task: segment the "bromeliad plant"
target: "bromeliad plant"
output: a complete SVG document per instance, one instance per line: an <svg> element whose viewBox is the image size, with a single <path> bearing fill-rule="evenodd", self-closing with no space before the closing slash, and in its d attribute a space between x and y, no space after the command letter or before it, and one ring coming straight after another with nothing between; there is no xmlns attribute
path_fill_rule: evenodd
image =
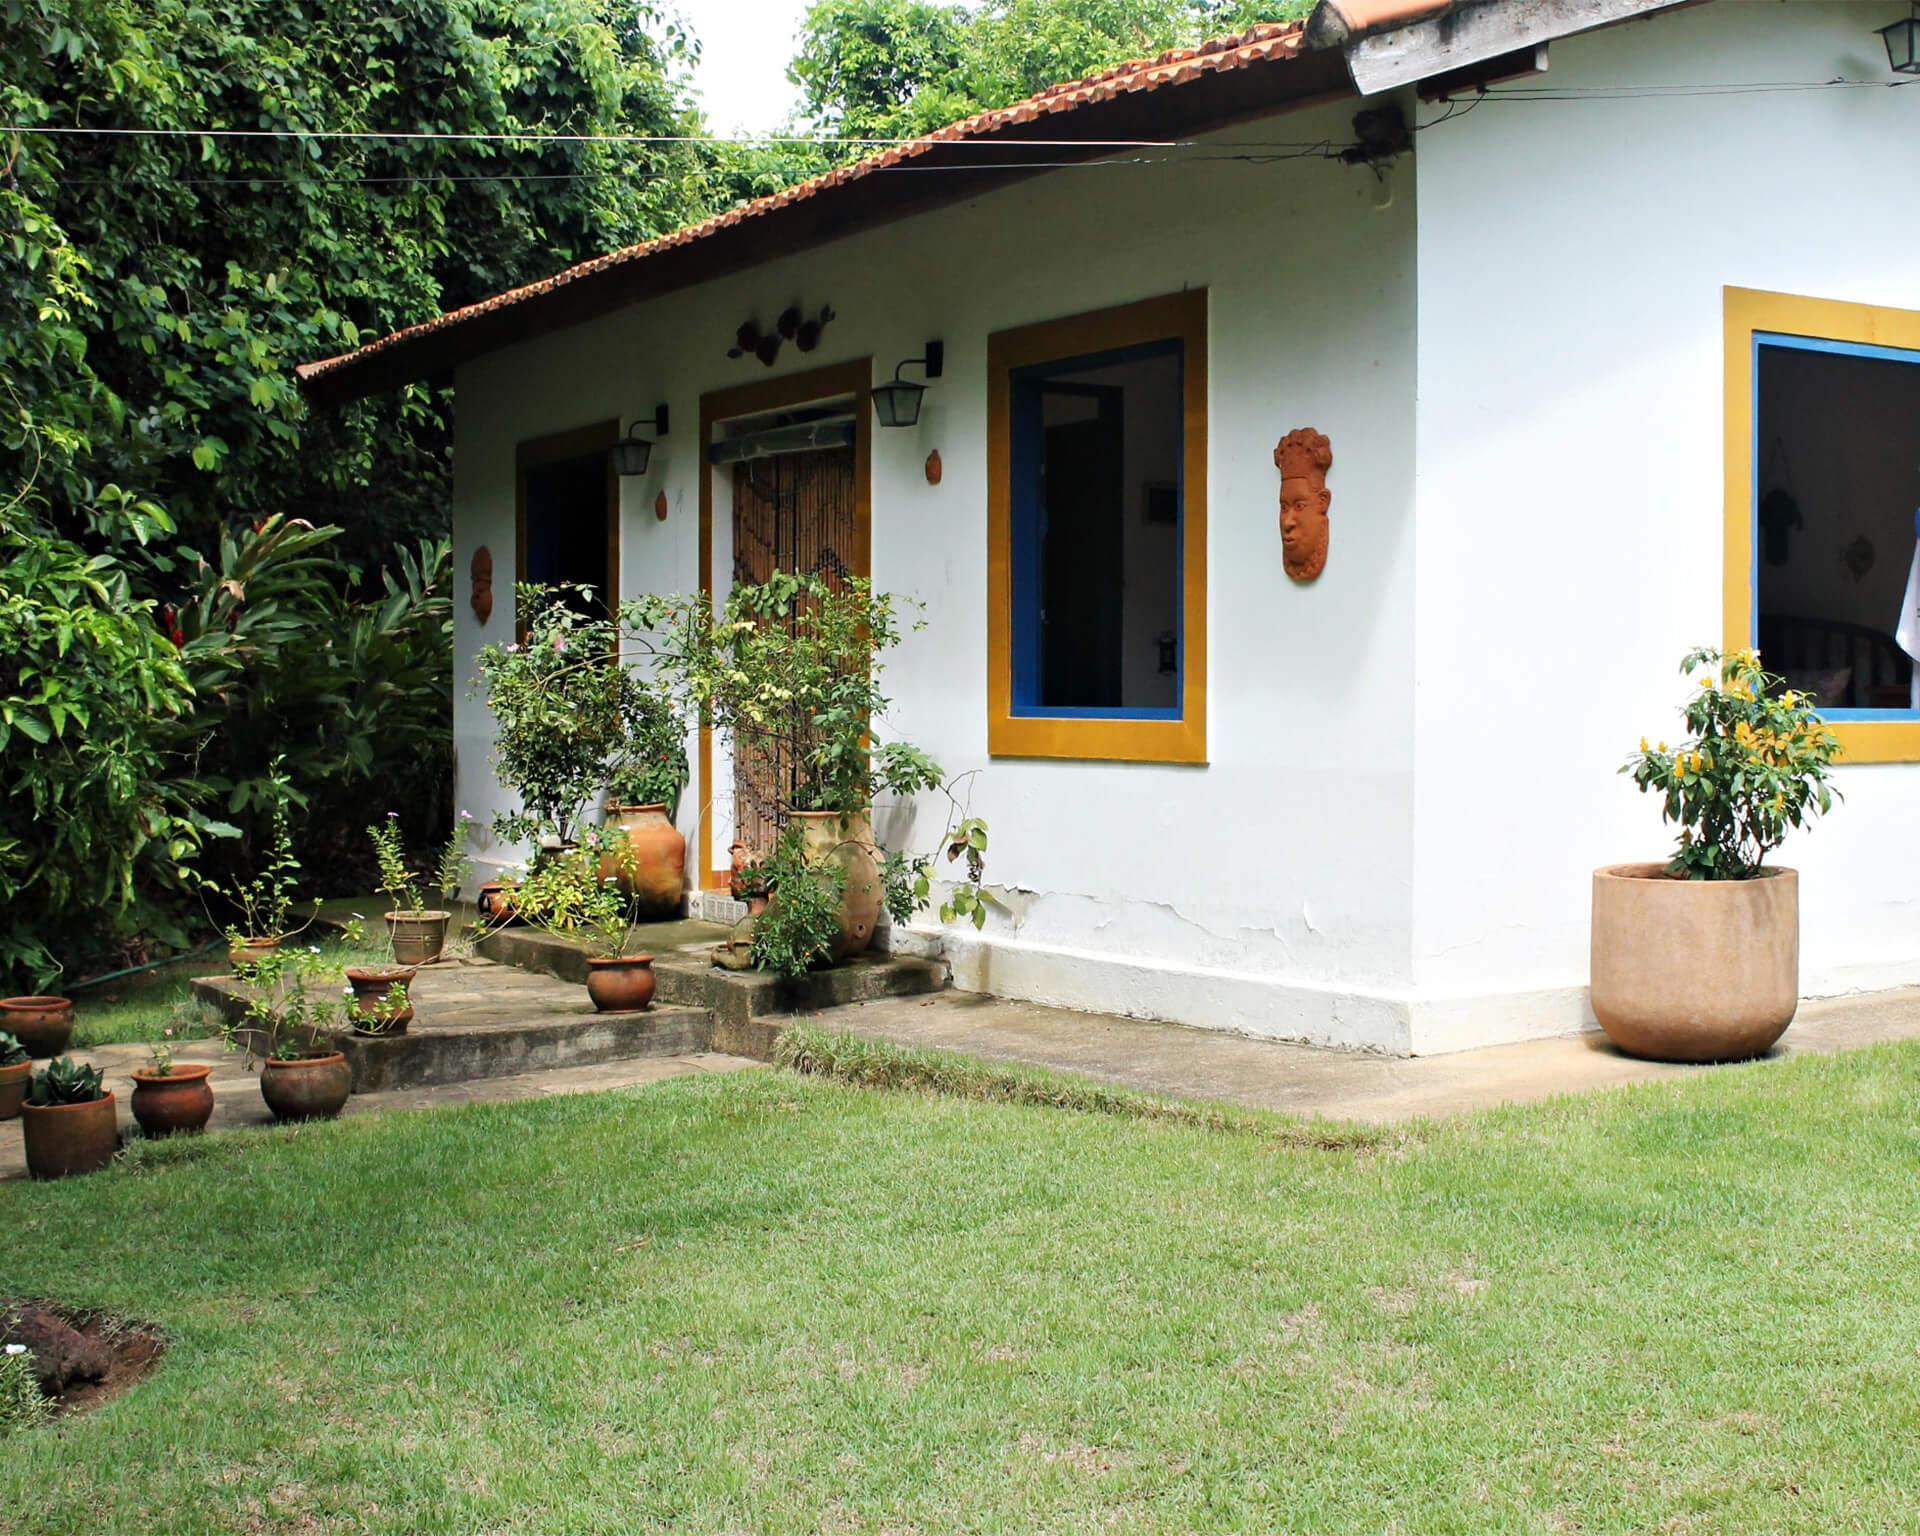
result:
<svg viewBox="0 0 1920 1536"><path fill-rule="evenodd" d="M0 1068L15 1067L31 1059L24 1045L12 1034L0 1030Z"/></svg>
<svg viewBox="0 0 1920 1536"><path fill-rule="evenodd" d="M80 1063L70 1056L61 1056L35 1074L26 1102L37 1107L65 1106L94 1103L104 1097L103 1070L88 1063Z"/></svg>
<svg viewBox="0 0 1920 1536"><path fill-rule="evenodd" d="M1788 832L1827 812L1837 794L1827 781L1840 744L1805 695L1785 688L1783 679L1762 669L1757 651L1699 648L1685 656L1680 670L1691 676L1704 667L1697 694L1683 709L1689 736L1674 748L1663 741L1650 748L1645 738L1623 767L1643 792L1662 796L1663 818L1681 828L1671 872L1695 880L1742 880L1760 875L1765 857L1783 842Z"/></svg>

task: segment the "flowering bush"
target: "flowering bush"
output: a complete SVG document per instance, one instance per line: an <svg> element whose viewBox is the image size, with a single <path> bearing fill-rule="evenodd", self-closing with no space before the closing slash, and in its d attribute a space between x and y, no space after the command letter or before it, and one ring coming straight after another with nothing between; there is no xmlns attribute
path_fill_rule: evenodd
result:
<svg viewBox="0 0 1920 1536"><path fill-rule="evenodd" d="M637 685L627 719L625 741L607 786L613 802L623 805L664 805L669 819L676 815L679 797L690 779L684 724L667 697L653 689Z"/></svg>
<svg viewBox="0 0 1920 1536"><path fill-rule="evenodd" d="M603 855L625 864L629 854L626 835L618 829L610 831L588 830L579 846L544 855L513 890L514 910L529 922L551 932L585 938L597 953L615 958L625 955L633 937L638 901L621 887L618 877L602 875Z"/></svg>
<svg viewBox="0 0 1920 1536"><path fill-rule="evenodd" d="M1670 867L1675 874L1702 880L1748 879L1760 874L1764 858L1795 828L1830 809L1834 793L1826 780L1840 745L1804 695L1784 688L1782 679L1763 670L1757 653L1749 648L1727 654L1706 647L1687 654L1680 669L1686 674L1708 668L1697 680L1701 691L1684 708L1689 737L1671 750L1663 740L1650 749L1645 738L1623 769L1643 791L1662 795L1664 819L1680 826L1679 845Z"/></svg>

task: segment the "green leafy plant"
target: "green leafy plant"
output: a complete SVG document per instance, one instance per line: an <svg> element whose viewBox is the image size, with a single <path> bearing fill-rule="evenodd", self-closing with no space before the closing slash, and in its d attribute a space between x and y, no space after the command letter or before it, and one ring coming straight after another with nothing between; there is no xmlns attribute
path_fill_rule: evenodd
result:
<svg viewBox="0 0 1920 1536"><path fill-rule="evenodd" d="M612 622L583 616L568 602L568 589L523 585L518 589L520 610L526 617L526 641L485 647L477 660L485 701L496 722L494 763L501 782L520 796L521 811L496 815L492 826L502 837L527 843L549 836L562 843L574 840L581 810L608 781L608 765L626 745L628 723L644 690L618 659L618 631Z"/></svg>
<svg viewBox="0 0 1920 1536"><path fill-rule="evenodd" d="M684 723L663 691L636 683L626 722L624 740L608 781L609 799L620 805L664 805L669 819L676 815L679 799L690 778Z"/></svg>
<svg viewBox="0 0 1920 1536"><path fill-rule="evenodd" d="M252 939L282 941L290 934L289 923L294 894L302 870L293 848L288 807L295 794L281 757L273 759L261 794L269 809L270 835L258 868L250 879L222 882L190 869L186 877L202 892L217 898L239 913L238 919L225 927L230 940Z"/></svg>
<svg viewBox="0 0 1920 1536"><path fill-rule="evenodd" d="M769 896L772 889L772 875L768 861L750 859L730 872L729 879L730 894L740 900Z"/></svg>
<svg viewBox="0 0 1920 1536"><path fill-rule="evenodd" d="M30 1060L30 1055L18 1038L7 1032L0 1031L0 1067L13 1067Z"/></svg>
<svg viewBox="0 0 1920 1536"><path fill-rule="evenodd" d="M812 573L775 572L765 583L736 583L718 614L706 596L647 596L623 604L621 622L639 644L655 653L659 678L687 701L689 712L725 733L749 783L766 787L774 802L760 808L775 820L790 812L826 810L862 816L879 793L909 795L940 786L942 774L930 757L910 744L877 740L890 701L880 687L884 655L903 639L898 599L852 577L839 589Z"/></svg>
<svg viewBox="0 0 1920 1536"><path fill-rule="evenodd" d="M384 1035L392 1031L398 1018L410 1004L407 983L395 979L390 985L378 1004L371 1008L365 1007L356 999L348 1004L346 1011L348 1020L358 1033L369 1035Z"/></svg>
<svg viewBox="0 0 1920 1536"><path fill-rule="evenodd" d="M378 890L387 897L396 911L423 912L426 908L421 886L409 868L403 838L399 828L398 813L389 811L384 822L370 825L365 830L375 849L380 871Z"/></svg>
<svg viewBox="0 0 1920 1536"><path fill-rule="evenodd" d="M462 809L457 815L451 837L442 847L436 861L434 885L445 898L454 899L471 876L472 866L468 846L472 816Z"/></svg>
<svg viewBox="0 0 1920 1536"><path fill-rule="evenodd" d="M174 1060L170 1045L164 1042L155 1042L149 1046L149 1061L145 1071L155 1076L172 1076L174 1069Z"/></svg>
<svg viewBox="0 0 1920 1536"><path fill-rule="evenodd" d="M104 1097L103 1071L89 1063L81 1063L68 1055L55 1059L34 1075L26 1102L39 1107L80 1105L96 1102Z"/></svg>
<svg viewBox="0 0 1920 1536"><path fill-rule="evenodd" d="M1680 671L1690 676L1705 668L1696 679L1700 692L1683 707L1688 737L1671 749L1664 741L1650 748L1645 740L1622 768L1643 792L1661 795L1663 819L1680 827L1678 846L1670 866L1675 874L1702 880L1748 879L1760 875L1764 859L1795 829L1829 810L1837 793L1827 781L1840 744L1804 695L1784 688L1784 680L1764 670L1755 651L1699 648L1684 657Z"/></svg>
<svg viewBox="0 0 1920 1536"><path fill-rule="evenodd" d="M616 958L626 955L636 935L637 900L622 887L617 876L602 874L603 858L618 864L626 858L628 843L624 832L616 829L590 829L577 847L553 852L540 859L514 891L514 909L528 921L550 932L585 940L594 953Z"/></svg>
<svg viewBox="0 0 1920 1536"><path fill-rule="evenodd" d="M0 1442L10 1435L39 1425L51 1416L52 1406L40 1390L37 1372L30 1352L22 1345L9 1345L0 1354Z"/></svg>
<svg viewBox="0 0 1920 1536"><path fill-rule="evenodd" d="M345 1005L316 995L314 988L328 969L317 945L273 951L258 958L243 979L250 985L242 1018L222 1021L222 1037L226 1050L243 1051L249 1068L261 1057L279 1061L302 1060L331 1054L332 1047L324 1043L325 1034L341 1019Z"/></svg>
<svg viewBox="0 0 1920 1536"><path fill-rule="evenodd" d="M831 962L847 875L845 867L833 860L815 861L808 858L800 828L789 825L765 865L774 897L766 910L754 919L749 958L754 967L790 980Z"/></svg>

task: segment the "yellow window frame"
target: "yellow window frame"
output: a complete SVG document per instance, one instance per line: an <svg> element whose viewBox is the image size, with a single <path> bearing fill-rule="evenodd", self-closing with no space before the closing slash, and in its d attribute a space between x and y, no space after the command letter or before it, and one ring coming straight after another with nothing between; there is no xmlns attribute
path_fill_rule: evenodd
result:
<svg viewBox="0 0 1920 1536"><path fill-rule="evenodd" d="M1753 645L1755 618L1754 438L1756 333L1774 333L1828 341L1920 351L1920 312L1727 286L1724 292L1725 377L1723 647L1730 650ZM1841 760L1861 763L1920 761L1920 719L1912 720L1832 720L1829 725L1841 744Z"/></svg>
<svg viewBox="0 0 1920 1536"><path fill-rule="evenodd" d="M1192 290L994 333L988 341L988 743L991 755L1200 764L1206 762L1207 638L1207 290ZM1012 513L1011 376L1020 368L1176 338L1183 346L1182 699L1179 720L1016 716L1012 708Z"/></svg>

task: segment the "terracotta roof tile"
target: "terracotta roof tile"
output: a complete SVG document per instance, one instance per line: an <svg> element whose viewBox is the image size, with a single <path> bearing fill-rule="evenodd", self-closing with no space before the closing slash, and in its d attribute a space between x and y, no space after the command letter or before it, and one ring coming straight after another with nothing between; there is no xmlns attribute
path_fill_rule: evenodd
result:
<svg viewBox="0 0 1920 1536"><path fill-rule="evenodd" d="M1056 84L1009 106L991 109L671 233L576 264L554 276L504 292L394 333L346 354L302 365L295 371L303 384L311 385L340 370L409 342L454 329L478 317L523 304L595 274L702 240L712 234L821 195L890 168L906 165L941 145L992 138L1005 130L1130 94L1184 84L1206 75L1288 58L1300 53L1304 29L1301 23L1259 23L1241 32L1117 65L1075 81Z"/></svg>

